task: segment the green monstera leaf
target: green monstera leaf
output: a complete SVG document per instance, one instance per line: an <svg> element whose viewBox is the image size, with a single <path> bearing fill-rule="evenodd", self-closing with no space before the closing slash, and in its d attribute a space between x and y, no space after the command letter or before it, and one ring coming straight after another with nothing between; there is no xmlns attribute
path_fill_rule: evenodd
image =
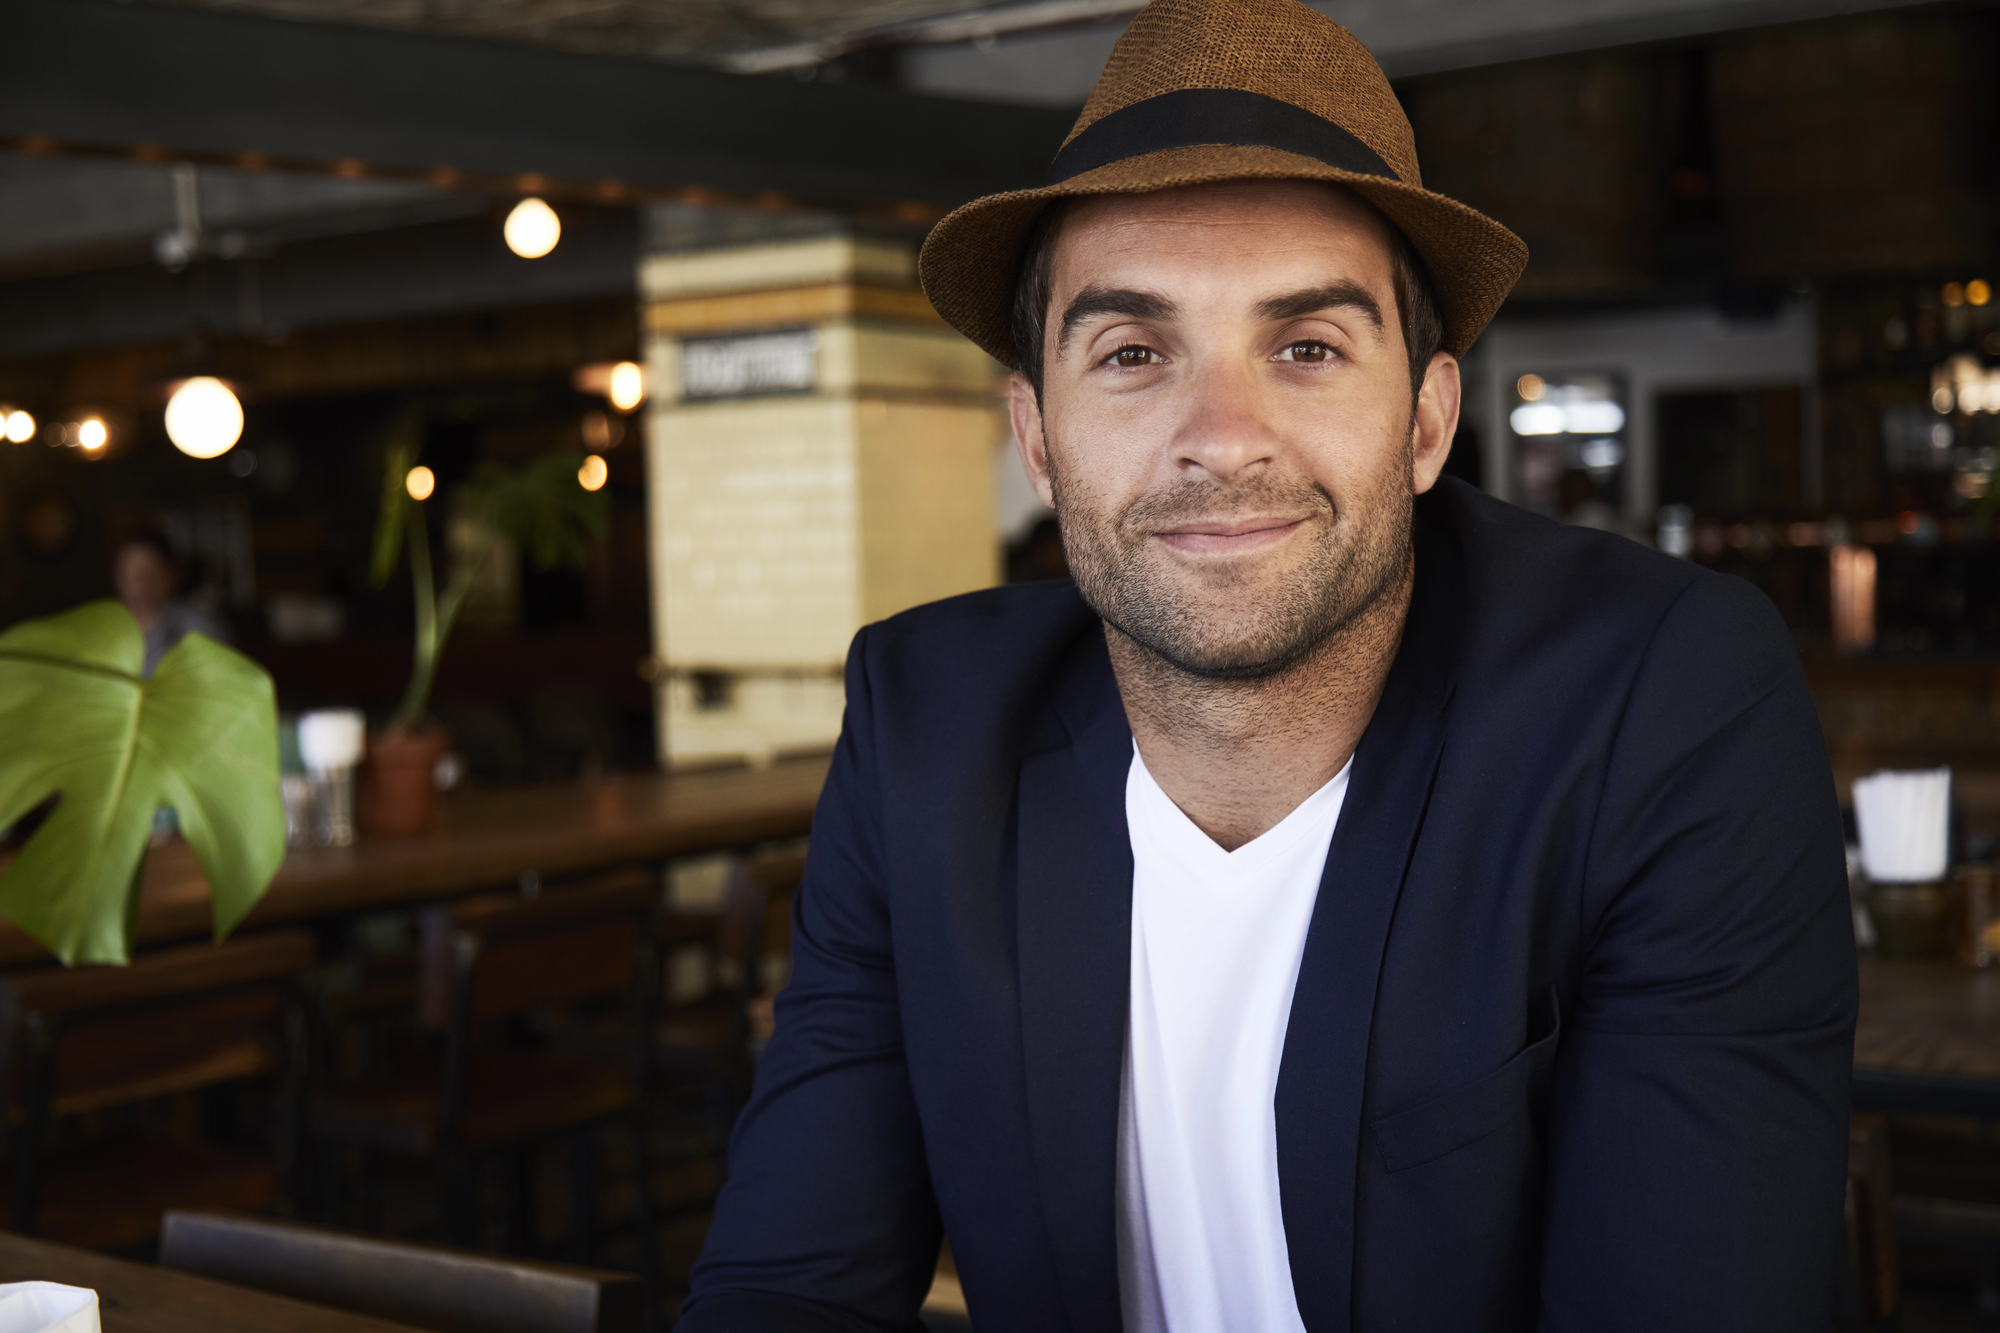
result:
<svg viewBox="0 0 2000 1333"><path fill-rule="evenodd" d="M0 632L0 830L54 798L60 798L0 879L0 910L67 963L128 961L139 878L157 807L171 806L210 883L215 937L219 940L239 923L266 889L285 853L274 690L268 673L247 658L200 634L190 634L164 656L151 679L142 679L143 639L136 621L121 604L107 599Z"/></svg>

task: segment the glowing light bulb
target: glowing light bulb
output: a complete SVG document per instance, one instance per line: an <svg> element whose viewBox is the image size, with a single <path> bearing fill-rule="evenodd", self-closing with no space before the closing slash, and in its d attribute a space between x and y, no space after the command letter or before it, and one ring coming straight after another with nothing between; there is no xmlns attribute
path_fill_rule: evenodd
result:
<svg viewBox="0 0 2000 1333"><path fill-rule="evenodd" d="M14 443L24 443L32 439L36 432L36 421L27 411L17 409L5 414L4 423L4 432L7 440Z"/></svg>
<svg viewBox="0 0 2000 1333"><path fill-rule="evenodd" d="M104 421L96 417L87 417L76 426L76 439L79 446L86 451L94 452L105 447L109 439L109 431Z"/></svg>
<svg viewBox="0 0 2000 1333"><path fill-rule="evenodd" d="M629 362L620 362L613 366L608 377L607 398L613 407L622 412L631 412L645 399L645 386L643 370L638 364Z"/></svg>
<svg viewBox="0 0 2000 1333"><path fill-rule="evenodd" d="M206 459L217 457L228 451L241 437L245 420L241 404L227 383L212 377L202 376L183 381L173 390L165 409L165 426L171 442L182 452L192 457Z"/></svg>
<svg viewBox="0 0 2000 1333"><path fill-rule="evenodd" d="M601 489L608 480L608 465L602 456L594 454L585 459L577 474L579 485L587 491L595 492Z"/></svg>
<svg viewBox="0 0 2000 1333"><path fill-rule="evenodd" d="M406 490L412 500L421 502L427 499L435 492L436 480L434 472L426 466L419 465L410 469L406 477Z"/></svg>
<svg viewBox="0 0 2000 1333"><path fill-rule="evenodd" d="M1985 280L1975 279L1965 284L1965 298L1968 304L1977 307L1985 306L1992 298L1992 289Z"/></svg>
<svg viewBox="0 0 2000 1333"><path fill-rule="evenodd" d="M1517 395L1525 402L1533 402L1538 400L1544 395L1546 388L1545 382L1540 376L1530 373L1519 377L1516 386Z"/></svg>
<svg viewBox="0 0 2000 1333"><path fill-rule="evenodd" d="M508 248L517 256L530 259L543 257L552 251L560 240L561 226L558 216L548 204L539 198L530 197L520 201L508 214L503 227L503 235Z"/></svg>

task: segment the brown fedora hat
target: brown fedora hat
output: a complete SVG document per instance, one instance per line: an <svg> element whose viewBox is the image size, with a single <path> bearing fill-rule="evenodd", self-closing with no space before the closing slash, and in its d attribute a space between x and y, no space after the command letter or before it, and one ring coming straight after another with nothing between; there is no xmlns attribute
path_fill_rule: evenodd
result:
<svg viewBox="0 0 2000 1333"><path fill-rule="evenodd" d="M948 214L929 234L919 259L923 287L934 307L954 327L1006 365L1018 365L1010 326L1013 292L1027 238L1039 213L1054 199L1089 195L1143 193L1210 182L1247 179L1307 179L1340 183L1366 198L1403 232L1429 268L1443 318L1446 349L1461 355L1490 321L1526 264L1527 246L1505 227L1466 206L1423 188L1409 122L1375 59L1349 31L1295 0L1151 0L1122 36L1042 187L983 197Z"/></svg>

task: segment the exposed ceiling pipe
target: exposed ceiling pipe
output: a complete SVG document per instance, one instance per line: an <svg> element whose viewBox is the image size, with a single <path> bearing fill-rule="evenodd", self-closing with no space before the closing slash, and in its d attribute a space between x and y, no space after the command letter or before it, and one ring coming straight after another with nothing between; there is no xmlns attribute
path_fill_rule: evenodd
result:
<svg viewBox="0 0 2000 1333"><path fill-rule="evenodd" d="M867 47L887 45L941 45L967 42L986 43L1000 37L1126 19L1143 7L1143 0L1037 0L1028 4L980 9L936 18L840 31L813 40L733 53L721 57L717 63L735 73L769 73L815 65Z"/></svg>

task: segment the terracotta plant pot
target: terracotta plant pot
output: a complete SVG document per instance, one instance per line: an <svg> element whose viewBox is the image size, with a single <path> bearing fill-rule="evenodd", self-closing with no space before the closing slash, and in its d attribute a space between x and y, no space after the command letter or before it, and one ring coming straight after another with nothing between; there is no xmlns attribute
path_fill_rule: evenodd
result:
<svg viewBox="0 0 2000 1333"><path fill-rule="evenodd" d="M432 829L436 819L436 793L433 776L436 764L449 748L449 737L442 729L431 727L415 732L389 731L369 735L364 773L363 823L369 834L382 837L412 836Z"/></svg>

